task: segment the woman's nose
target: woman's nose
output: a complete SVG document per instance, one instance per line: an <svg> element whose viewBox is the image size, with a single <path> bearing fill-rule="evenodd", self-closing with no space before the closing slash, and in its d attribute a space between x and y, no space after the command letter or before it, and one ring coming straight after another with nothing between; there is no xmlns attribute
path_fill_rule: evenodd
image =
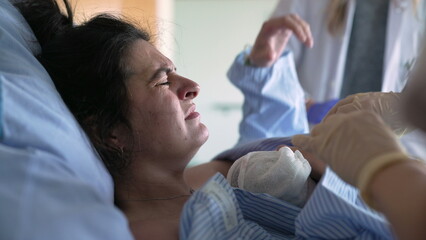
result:
<svg viewBox="0 0 426 240"><path fill-rule="evenodd" d="M193 99L198 96L198 94L200 90L200 86L195 82L189 79L182 77L181 78L182 83L180 88L178 90L178 95L179 99L183 100L188 99Z"/></svg>

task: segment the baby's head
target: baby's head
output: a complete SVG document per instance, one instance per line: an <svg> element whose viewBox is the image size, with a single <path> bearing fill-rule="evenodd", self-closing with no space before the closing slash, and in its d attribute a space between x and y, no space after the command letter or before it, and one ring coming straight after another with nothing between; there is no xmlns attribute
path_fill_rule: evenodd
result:
<svg viewBox="0 0 426 240"><path fill-rule="evenodd" d="M289 147L284 147L277 151L271 151L251 152L237 160L232 166L228 173L227 178L231 185L251 192L260 193L266 193L295 205L301 207L306 203L315 186L315 182L309 177L311 171L311 167L308 162L299 151L293 152Z"/></svg>

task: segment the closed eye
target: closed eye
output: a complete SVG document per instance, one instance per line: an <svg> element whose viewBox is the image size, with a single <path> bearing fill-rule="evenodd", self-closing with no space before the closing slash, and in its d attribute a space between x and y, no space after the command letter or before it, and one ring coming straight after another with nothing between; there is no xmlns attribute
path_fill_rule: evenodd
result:
<svg viewBox="0 0 426 240"><path fill-rule="evenodd" d="M162 67L158 69L157 69L151 77L151 81L154 81L156 79L160 79L165 75L169 75L171 72L176 71L176 68Z"/></svg>
<svg viewBox="0 0 426 240"><path fill-rule="evenodd" d="M160 86L169 85L172 83L168 81L165 82L162 82L157 84L157 86Z"/></svg>

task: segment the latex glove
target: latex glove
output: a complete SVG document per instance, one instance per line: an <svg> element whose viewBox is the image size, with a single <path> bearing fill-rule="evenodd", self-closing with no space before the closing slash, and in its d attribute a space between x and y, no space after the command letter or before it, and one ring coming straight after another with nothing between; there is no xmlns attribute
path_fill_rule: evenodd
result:
<svg viewBox="0 0 426 240"><path fill-rule="evenodd" d="M384 167L394 162L407 158L403 149L390 129L386 126L381 118L372 112L364 111L359 111L346 114L335 114L313 128L310 135L297 135L293 137L292 141L295 146L313 153L328 164L343 180L357 187L364 188L374 174Z"/></svg>
<svg viewBox="0 0 426 240"><path fill-rule="evenodd" d="M293 33L294 33L299 40L309 47L313 47L313 40L309 24L308 24L298 16L294 14L290 14L281 17L270 19L264 23L256 39L255 43L249 56L250 63L255 66L262 67L269 67L280 57Z"/></svg>
<svg viewBox="0 0 426 240"><path fill-rule="evenodd" d="M409 131L408 124L404 119L402 111L400 111L401 107L400 106L402 102L400 93L388 92L389 93L379 92L372 92L368 93L360 93L351 95L340 101L331 109L324 119L337 113L347 113L355 111L362 111L367 110L375 113L380 116L387 125L392 129L394 133L400 136L404 134Z"/></svg>

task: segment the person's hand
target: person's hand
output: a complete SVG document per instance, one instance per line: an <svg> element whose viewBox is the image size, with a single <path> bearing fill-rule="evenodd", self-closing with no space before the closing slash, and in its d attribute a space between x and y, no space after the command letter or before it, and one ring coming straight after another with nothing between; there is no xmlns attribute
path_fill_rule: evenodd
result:
<svg viewBox="0 0 426 240"><path fill-rule="evenodd" d="M408 125L404 119L403 114L400 107L401 103L401 94L392 92L370 92L368 93L360 93L351 95L340 101L328 112L324 119L325 119L336 114L344 113L348 113L356 111L363 111L365 110L373 112L380 116L385 123L392 129L394 133L400 136L409 131Z"/></svg>
<svg viewBox="0 0 426 240"><path fill-rule="evenodd" d="M381 167L400 157L405 155L404 151L400 145L392 131L386 126L381 118L372 112L364 111L359 111L346 114L335 114L313 128L310 135L297 135L292 138L293 145L299 148L316 154L320 159L324 161L344 180L350 184L358 186L362 174L367 174L367 180Z"/></svg>
<svg viewBox="0 0 426 240"><path fill-rule="evenodd" d="M307 23L298 16L294 14L290 14L282 17L274 18L269 20L264 23L256 39L255 43L249 56L248 57L252 65L260 67L269 67L280 57L293 33L294 33L299 40L309 47L313 47L313 40L309 24Z"/></svg>

